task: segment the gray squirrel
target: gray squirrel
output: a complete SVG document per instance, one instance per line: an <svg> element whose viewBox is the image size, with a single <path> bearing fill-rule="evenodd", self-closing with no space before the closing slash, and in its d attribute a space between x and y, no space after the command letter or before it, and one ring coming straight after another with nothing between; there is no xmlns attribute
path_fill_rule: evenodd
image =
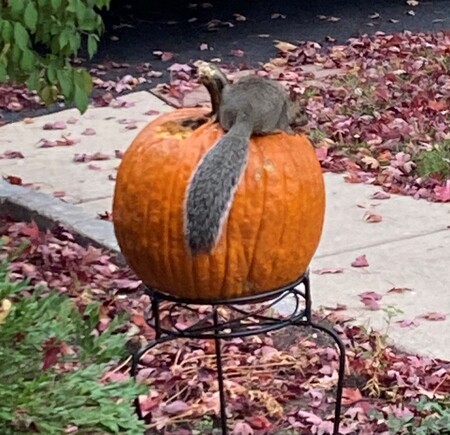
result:
<svg viewBox="0 0 450 435"><path fill-rule="evenodd" d="M227 133L207 152L198 165L187 188L184 223L187 246L192 254L210 253L219 239L222 228L229 214L236 189L246 166L248 156L249 140L252 135L265 135L283 131L291 133L290 124L294 115L293 104L283 86L272 80L254 75L246 76L231 84L220 69L210 64L204 63L198 69L200 81L206 86L211 95L212 109L211 116L217 117L221 126Z"/></svg>

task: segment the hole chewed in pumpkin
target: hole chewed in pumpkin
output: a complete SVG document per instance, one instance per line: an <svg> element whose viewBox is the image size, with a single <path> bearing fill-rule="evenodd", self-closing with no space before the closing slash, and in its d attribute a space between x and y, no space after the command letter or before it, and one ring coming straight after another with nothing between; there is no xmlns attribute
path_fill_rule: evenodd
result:
<svg viewBox="0 0 450 435"><path fill-rule="evenodd" d="M189 138L196 129L205 124L209 120L205 117L202 116L198 117L193 117L180 120L173 121L173 120L166 122L156 127L156 135L158 138L165 139L169 138L174 139L184 139Z"/></svg>

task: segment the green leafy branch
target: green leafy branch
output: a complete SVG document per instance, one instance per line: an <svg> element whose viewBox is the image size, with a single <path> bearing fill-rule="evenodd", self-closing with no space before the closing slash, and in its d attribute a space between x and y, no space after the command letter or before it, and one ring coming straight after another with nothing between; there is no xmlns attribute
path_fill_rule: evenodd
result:
<svg viewBox="0 0 450 435"><path fill-rule="evenodd" d="M103 32L104 26L99 10L108 8L111 0L1 0L0 5L0 82L5 81L20 83L26 83L29 89L36 91L44 103L48 105L56 101L58 95L63 95L67 102L74 102L77 108L83 113L88 107L88 97L92 87L91 77L85 69L73 66L71 60L76 56L85 42L89 57L92 58L96 52L100 36Z"/></svg>

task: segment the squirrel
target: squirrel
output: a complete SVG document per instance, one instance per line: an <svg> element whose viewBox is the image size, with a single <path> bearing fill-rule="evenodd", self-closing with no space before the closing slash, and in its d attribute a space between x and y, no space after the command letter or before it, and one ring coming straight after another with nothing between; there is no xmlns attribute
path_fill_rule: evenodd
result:
<svg viewBox="0 0 450 435"><path fill-rule="evenodd" d="M212 111L210 115L218 120L222 128L226 133L204 156L195 169L187 189L184 220L186 241L191 254L210 253L218 241L224 223L228 216L236 189L246 166L251 135L266 135L282 131L292 133L290 126L293 117L292 102L283 86L275 81L256 75L245 76L234 83L230 83L223 72L215 66L205 63L198 68L200 82L204 84L211 95Z"/></svg>

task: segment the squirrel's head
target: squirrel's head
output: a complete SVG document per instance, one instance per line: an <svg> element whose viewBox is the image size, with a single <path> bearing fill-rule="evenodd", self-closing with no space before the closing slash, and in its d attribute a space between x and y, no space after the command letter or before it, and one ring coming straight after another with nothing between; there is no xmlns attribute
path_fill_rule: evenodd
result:
<svg viewBox="0 0 450 435"><path fill-rule="evenodd" d="M200 61L197 65L197 71L199 78L205 77L210 78L212 78L217 72L217 68L208 62Z"/></svg>

